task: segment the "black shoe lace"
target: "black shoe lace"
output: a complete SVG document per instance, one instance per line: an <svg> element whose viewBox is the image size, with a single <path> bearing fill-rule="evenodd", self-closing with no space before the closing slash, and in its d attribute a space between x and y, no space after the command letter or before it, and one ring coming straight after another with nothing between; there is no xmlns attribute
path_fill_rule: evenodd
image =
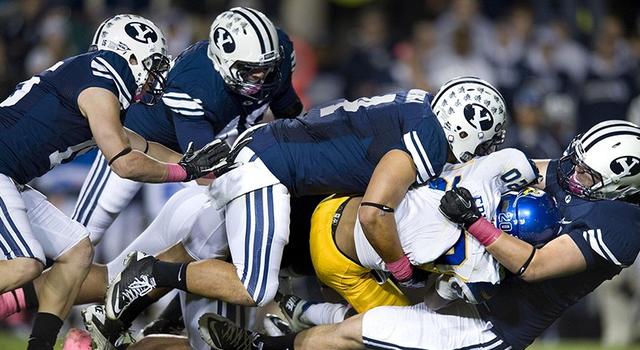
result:
<svg viewBox="0 0 640 350"><path fill-rule="evenodd" d="M246 331L233 325L227 324L224 328L221 338L225 341L225 347L227 346L230 348L241 350L251 350L254 341L258 336L258 334L253 334ZM258 346L256 349L260 349Z"/></svg>

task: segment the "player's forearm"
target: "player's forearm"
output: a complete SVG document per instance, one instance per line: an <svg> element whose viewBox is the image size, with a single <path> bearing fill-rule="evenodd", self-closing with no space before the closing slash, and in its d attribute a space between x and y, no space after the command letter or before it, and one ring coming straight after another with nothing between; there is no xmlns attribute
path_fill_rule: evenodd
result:
<svg viewBox="0 0 640 350"><path fill-rule="evenodd" d="M533 248L530 244L520 240L503 232L502 232L500 236L491 244L486 247L486 250L503 266L513 273L517 274L521 268L526 262L530 256ZM532 267L531 263L525 272L529 272Z"/></svg>
<svg viewBox="0 0 640 350"><path fill-rule="evenodd" d="M169 164L158 161L150 157L139 151L135 150L124 156L114 161L111 165L112 170L119 176L127 179L140 182L159 183L166 182L169 175Z"/></svg>
<svg viewBox="0 0 640 350"><path fill-rule="evenodd" d="M148 145L149 145L147 153L150 157L154 158L162 162L173 163L177 163L180 159L182 155L166 147L161 144L154 142L149 142Z"/></svg>

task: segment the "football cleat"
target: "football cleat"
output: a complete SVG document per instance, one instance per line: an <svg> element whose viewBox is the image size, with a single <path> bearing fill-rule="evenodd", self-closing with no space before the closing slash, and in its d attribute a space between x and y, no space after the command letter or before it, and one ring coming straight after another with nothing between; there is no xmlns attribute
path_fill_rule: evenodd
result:
<svg viewBox="0 0 640 350"><path fill-rule="evenodd" d="M299 332L305 329L308 329L314 325L302 320L301 317L304 312L312 303L294 295L284 295L278 303L290 327L292 332Z"/></svg>
<svg viewBox="0 0 640 350"><path fill-rule="evenodd" d="M237 326L230 320L213 313L206 313L200 317L198 324L198 328L201 336L204 341L215 350L247 350L260 349L259 346L254 345L254 341L259 337L258 333L243 329Z"/></svg>
<svg viewBox="0 0 640 350"><path fill-rule="evenodd" d="M287 322L277 315L267 313L263 321L263 324L266 334L270 336L281 336L292 333L292 329L288 322Z"/></svg>
<svg viewBox="0 0 640 350"><path fill-rule="evenodd" d="M120 346L127 343L131 343L135 342L130 333L120 320L112 320L106 317L105 309L105 305L92 305L85 309L81 312L85 326L91 336L91 350L115 350Z"/></svg>
<svg viewBox="0 0 640 350"><path fill-rule="evenodd" d="M86 331L80 329L72 328L66 334L63 344L62 350L91 350L92 346L92 342L91 335Z"/></svg>
<svg viewBox="0 0 640 350"><path fill-rule="evenodd" d="M177 320L180 322L176 322L176 320L169 320L162 318L153 321L144 327L142 331L142 335L145 336L157 334L162 334L181 335L185 327L182 317Z"/></svg>
<svg viewBox="0 0 640 350"><path fill-rule="evenodd" d="M128 307L136 300L146 295L156 287L156 282L152 275L153 264L157 259L142 252L134 251L127 256L125 263L125 269L119 273L109 285L107 289L105 303L107 317L114 320L119 318Z"/></svg>

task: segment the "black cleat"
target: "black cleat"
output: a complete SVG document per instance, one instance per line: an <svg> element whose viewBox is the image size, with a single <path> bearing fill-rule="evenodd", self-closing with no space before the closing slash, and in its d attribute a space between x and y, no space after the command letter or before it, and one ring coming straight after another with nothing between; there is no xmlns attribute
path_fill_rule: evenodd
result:
<svg viewBox="0 0 640 350"><path fill-rule="evenodd" d="M254 350L261 348L258 346L254 345L254 341L259 337L258 333L243 329L237 326L231 321L223 317L213 313L206 313L199 318L199 331L202 338L205 342L215 350Z"/></svg>
<svg viewBox="0 0 640 350"><path fill-rule="evenodd" d="M104 305L93 305L81 311L85 327L91 336L91 346L92 350L115 350L121 345L135 342L127 328L118 320L111 320L106 317Z"/></svg>
<svg viewBox="0 0 640 350"><path fill-rule="evenodd" d="M156 287L156 282L152 275L153 264L157 259L142 252L134 251L129 254L125 263L125 269L117 275L109 285L106 294L105 304L107 317L114 320L119 318L123 313L135 300L146 295Z"/></svg>

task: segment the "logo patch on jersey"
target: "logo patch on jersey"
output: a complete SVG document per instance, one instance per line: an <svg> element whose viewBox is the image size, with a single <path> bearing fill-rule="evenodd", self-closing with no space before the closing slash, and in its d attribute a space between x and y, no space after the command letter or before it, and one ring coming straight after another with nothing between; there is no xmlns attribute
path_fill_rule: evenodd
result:
<svg viewBox="0 0 640 350"><path fill-rule="evenodd" d="M218 27L214 34L215 41L215 45L221 50L226 53L230 53L236 50L236 46L235 41L229 32L225 28Z"/></svg>
<svg viewBox="0 0 640 350"><path fill-rule="evenodd" d="M492 128L494 123L492 114L490 112L485 106L475 103L471 104L467 104L464 108L464 114L467 121L473 127L482 131L486 131Z"/></svg>
<svg viewBox="0 0 640 350"><path fill-rule="evenodd" d="M158 39L158 35L152 28L145 24L140 22L130 22L125 25L125 31L130 37L139 42L149 44L155 43Z"/></svg>
<svg viewBox="0 0 640 350"><path fill-rule="evenodd" d="M610 163L610 168L616 175L623 176L632 176L637 175L640 171L640 159L636 157L632 156L624 156L617 158Z"/></svg>

